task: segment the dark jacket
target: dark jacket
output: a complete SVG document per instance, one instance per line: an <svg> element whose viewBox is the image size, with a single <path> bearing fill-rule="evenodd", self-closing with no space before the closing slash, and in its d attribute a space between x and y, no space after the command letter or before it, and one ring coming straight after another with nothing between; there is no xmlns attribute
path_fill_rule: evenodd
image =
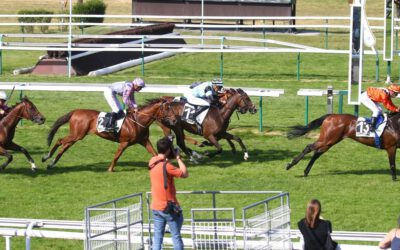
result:
<svg viewBox="0 0 400 250"><path fill-rule="evenodd" d="M327 220L320 220L316 226L315 228L309 228L307 225L305 218L298 222L298 227L303 236L305 247L304 245L304 250L324 250L324 246L326 242L328 236L328 232L331 233L332 229L331 222Z"/></svg>

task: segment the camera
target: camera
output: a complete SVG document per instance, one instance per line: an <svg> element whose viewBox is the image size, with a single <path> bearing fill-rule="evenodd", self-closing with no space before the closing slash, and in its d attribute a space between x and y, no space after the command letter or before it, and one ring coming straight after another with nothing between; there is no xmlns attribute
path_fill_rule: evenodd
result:
<svg viewBox="0 0 400 250"><path fill-rule="evenodd" d="M180 152L179 148L175 147L174 148L173 141L174 137L171 135L167 136L168 138L171 142L171 147L167 156L168 159L175 159L177 155L178 156Z"/></svg>

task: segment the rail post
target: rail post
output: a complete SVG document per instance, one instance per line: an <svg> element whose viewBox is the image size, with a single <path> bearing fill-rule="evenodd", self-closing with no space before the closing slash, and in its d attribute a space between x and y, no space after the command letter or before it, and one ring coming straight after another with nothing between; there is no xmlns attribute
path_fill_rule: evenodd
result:
<svg viewBox="0 0 400 250"><path fill-rule="evenodd" d="M3 71L2 68L3 64L2 63L2 48L3 38L3 34L0 34L0 74L1 76Z"/></svg>
<svg viewBox="0 0 400 250"><path fill-rule="evenodd" d="M298 53L297 56L297 71L296 78L299 82L300 78L300 53Z"/></svg>
<svg viewBox="0 0 400 250"><path fill-rule="evenodd" d="M263 130L263 118L262 109L263 103L262 96L260 96L259 99L259 121L260 119L259 126L259 131L262 132Z"/></svg>
<svg viewBox="0 0 400 250"><path fill-rule="evenodd" d="M330 84L330 86L328 86L327 91L327 114L332 114L333 112L333 88Z"/></svg>
<svg viewBox="0 0 400 250"><path fill-rule="evenodd" d="M326 27L325 30L325 49L328 49L328 27ZM327 26L328 24L328 19L325 19L325 22Z"/></svg>
<svg viewBox="0 0 400 250"><path fill-rule="evenodd" d="M142 51L141 52L142 57L141 60L142 58L141 63L141 71L143 77L145 73L144 70L144 62L145 64L144 59L144 42L145 36L142 36L141 47Z"/></svg>
<svg viewBox="0 0 400 250"><path fill-rule="evenodd" d="M224 43L225 37L221 37L221 47L220 62L220 79L223 79L223 72L224 58L223 51L224 47Z"/></svg>
<svg viewBox="0 0 400 250"><path fill-rule="evenodd" d="M306 96L305 99L305 107L306 105L305 114L305 124L307 127L308 123L309 109L309 96Z"/></svg>

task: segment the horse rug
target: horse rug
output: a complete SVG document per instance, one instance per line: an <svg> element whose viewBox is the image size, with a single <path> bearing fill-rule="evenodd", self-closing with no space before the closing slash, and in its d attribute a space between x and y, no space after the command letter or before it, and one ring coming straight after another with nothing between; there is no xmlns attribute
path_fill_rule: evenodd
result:
<svg viewBox="0 0 400 250"><path fill-rule="evenodd" d="M377 122L377 127L375 131L375 133L370 131L371 129L371 120L370 118L362 117L358 117L356 127L356 136L359 137L373 137L371 138L377 137L379 138L382 134L385 128L387 121L387 116L385 113L383 116L379 116Z"/></svg>
<svg viewBox="0 0 400 250"><path fill-rule="evenodd" d="M192 119L193 115L194 114L196 110L195 106L188 103L187 102L184 106L183 111L181 116L183 120L191 124L195 124L194 123ZM209 108L206 109L195 117L195 118L198 123L198 124L202 124L208 112Z"/></svg>
<svg viewBox="0 0 400 250"><path fill-rule="evenodd" d="M104 132L114 132L118 133L120 130L125 119L126 115L126 111L124 110L125 115L122 117L118 117L117 122L116 120L115 127L113 128L107 127L108 124L110 119L111 119L111 113L104 112L100 112L98 116L97 123L97 130L99 133Z"/></svg>

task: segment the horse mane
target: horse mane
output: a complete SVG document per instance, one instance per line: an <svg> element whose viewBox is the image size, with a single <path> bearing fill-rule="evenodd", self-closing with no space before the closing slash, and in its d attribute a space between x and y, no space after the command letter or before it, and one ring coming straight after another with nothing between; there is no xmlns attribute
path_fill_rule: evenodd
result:
<svg viewBox="0 0 400 250"><path fill-rule="evenodd" d="M389 112L388 115L388 119L396 116L400 114L400 112Z"/></svg>
<svg viewBox="0 0 400 250"><path fill-rule="evenodd" d="M145 104L140 105L138 108L141 109L147 107L156 103L160 102L161 98L153 98L151 99L147 99L145 103Z"/></svg>

